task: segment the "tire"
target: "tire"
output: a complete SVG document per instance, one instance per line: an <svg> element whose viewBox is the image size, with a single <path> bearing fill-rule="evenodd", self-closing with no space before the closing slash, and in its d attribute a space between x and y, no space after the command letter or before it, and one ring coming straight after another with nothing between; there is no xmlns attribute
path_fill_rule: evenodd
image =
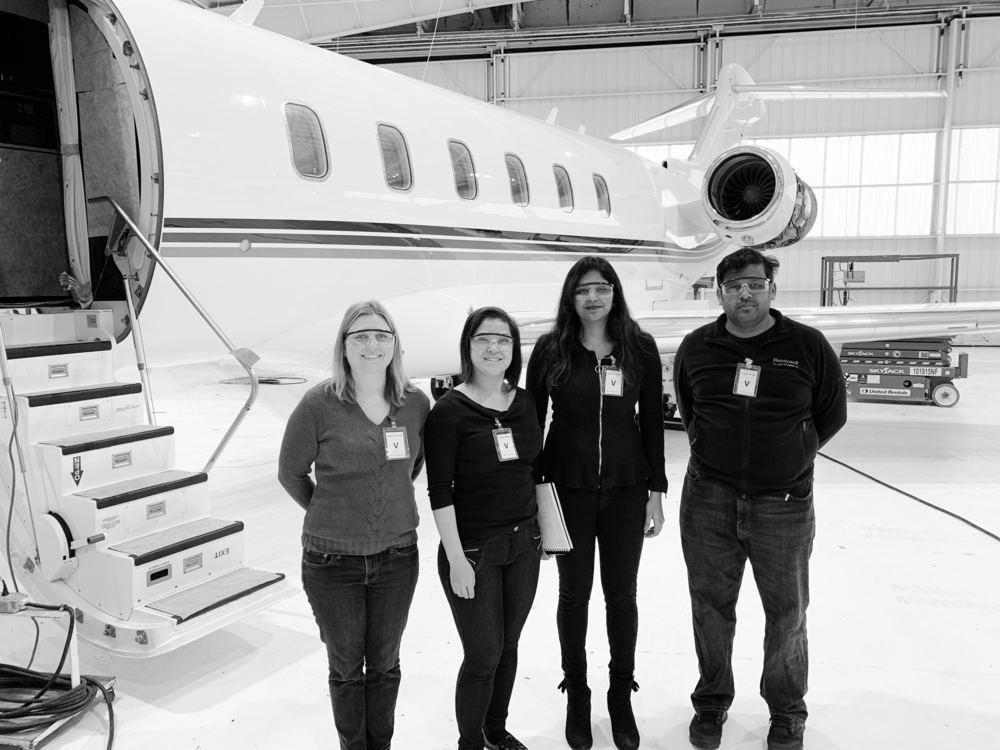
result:
<svg viewBox="0 0 1000 750"><path fill-rule="evenodd" d="M956 387L950 383L941 383L933 388L931 398L934 404L940 407L950 408L957 404L960 399L960 394Z"/></svg>

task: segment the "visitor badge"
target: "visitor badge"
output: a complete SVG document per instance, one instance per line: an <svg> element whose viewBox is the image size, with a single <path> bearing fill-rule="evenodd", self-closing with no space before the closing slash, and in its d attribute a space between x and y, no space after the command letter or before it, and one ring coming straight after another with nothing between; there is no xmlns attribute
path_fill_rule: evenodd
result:
<svg viewBox="0 0 1000 750"><path fill-rule="evenodd" d="M602 395L622 397L623 393L623 375L621 369L613 366L603 368L602 379Z"/></svg>
<svg viewBox="0 0 1000 750"><path fill-rule="evenodd" d="M390 461L408 459L410 455L407 436L406 427L396 427L394 419L391 418L391 426L383 429L383 434L385 446L386 459Z"/></svg>
<svg viewBox="0 0 1000 750"><path fill-rule="evenodd" d="M498 419L496 420L497 428L492 431L499 461L507 461L519 459L514 442L513 434L511 430L507 428L502 428Z"/></svg>
<svg viewBox="0 0 1000 750"><path fill-rule="evenodd" d="M733 393L739 395L752 398L756 397L760 375L761 368L752 364L752 360L748 358L745 363L737 365L737 370Z"/></svg>

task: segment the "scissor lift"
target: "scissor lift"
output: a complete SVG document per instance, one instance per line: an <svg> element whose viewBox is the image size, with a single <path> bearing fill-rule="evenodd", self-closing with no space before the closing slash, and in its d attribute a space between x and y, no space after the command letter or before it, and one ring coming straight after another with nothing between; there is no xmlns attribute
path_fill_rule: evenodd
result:
<svg viewBox="0 0 1000 750"><path fill-rule="evenodd" d="M845 375L848 398L863 401L929 402L942 407L951 407L958 403L960 395L952 380L968 377L968 354L959 354L957 366L951 362L951 338L928 338L924 339L846 343L841 348L841 362Z"/></svg>

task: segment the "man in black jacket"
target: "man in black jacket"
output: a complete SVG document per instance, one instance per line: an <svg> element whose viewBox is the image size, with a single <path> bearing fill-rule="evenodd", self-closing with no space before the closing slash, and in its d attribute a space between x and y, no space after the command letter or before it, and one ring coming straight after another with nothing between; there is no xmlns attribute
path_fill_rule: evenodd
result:
<svg viewBox="0 0 1000 750"><path fill-rule="evenodd" d="M808 566L815 530L813 503L813 467L815 454L846 423L846 390L838 356L819 331L788 319L770 307L776 293L774 278L779 261L747 247L724 258L717 268L718 298L725 312L717 321L687 334L675 357L674 378L677 403L692 449L681 498L682 547L687 566L700 678L691 699L696 712L688 735L693 746L705 750L720 747L723 724L735 693L731 662L737 600L745 565L749 558L765 613L764 665L760 691L769 707L771 724L767 739L768 750L800 750L805 726L808 664L806 610L809 601Z"/></svg>

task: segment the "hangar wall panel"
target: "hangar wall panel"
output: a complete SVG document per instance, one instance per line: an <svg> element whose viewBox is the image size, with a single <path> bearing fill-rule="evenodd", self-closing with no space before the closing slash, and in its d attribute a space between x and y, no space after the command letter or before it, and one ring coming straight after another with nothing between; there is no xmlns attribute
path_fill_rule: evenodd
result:
<svg viewBox="0 0 1000 750"><path fill-rule="evenodd" d="M380 67L414 78L481 101L487 101L489 97L489 62L484 60L473 60L471 61L460 61L404 63L385 64Z"/></svg>

